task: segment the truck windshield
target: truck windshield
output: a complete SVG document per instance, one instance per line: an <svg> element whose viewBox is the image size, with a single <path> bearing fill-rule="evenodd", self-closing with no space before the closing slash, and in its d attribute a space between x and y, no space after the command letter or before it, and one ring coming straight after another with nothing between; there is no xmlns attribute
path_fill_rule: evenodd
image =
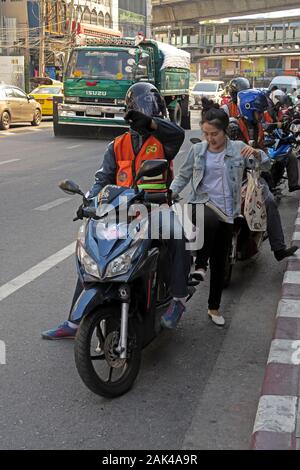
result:
<svg viewBox="0 0 300 470"><path fill-rule="evenodd" d="M98 79L121 80L128 80L132 79L132 74L131 67L128 66L128 60L133 58L127 51L110 51L76 50L72 53L67 69L66 78L89 78Z"/></svg>

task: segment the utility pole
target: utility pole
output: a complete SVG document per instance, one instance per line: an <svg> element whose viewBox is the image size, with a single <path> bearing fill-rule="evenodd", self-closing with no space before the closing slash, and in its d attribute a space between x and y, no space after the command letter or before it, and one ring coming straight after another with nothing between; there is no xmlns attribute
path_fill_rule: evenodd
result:
<svg viewBox="0 0 300 470"><path fill-rule="evenodd" d="M66 69L70 55L71 46L72 44L73 24L74 4L74 0L71 0L69 6L69 12L67 36L68 46L67 52L65 54L65 58L64 71L65 73Z"/></svg>
<svg viewBox="0 0 300 470"><path fill-rule="evenodd" d="M39 57L39 76L43 78L45 71L45 16L46 10L45 12L45 7L46 5L45 0L40 0L40 8L39 21L40 35L39 40L40 38Z"/></svg>

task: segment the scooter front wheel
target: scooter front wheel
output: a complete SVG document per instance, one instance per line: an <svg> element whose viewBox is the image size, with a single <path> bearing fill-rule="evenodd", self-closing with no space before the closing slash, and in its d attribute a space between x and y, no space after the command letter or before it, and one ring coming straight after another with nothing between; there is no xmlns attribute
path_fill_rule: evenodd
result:
<svg viewBox="0 0 300 470"><path fill-rule="evenodd" d="M129 317L128 330L127 357L121 360L118 349L120 335L121 319L120 314L111 306L107 306L99 310L93 312L82 320L76 335L75 344L75 361L78 372L85 385L93 392L98 395L110 398L119 396L127 392L132 386L139 371L141 359L141 336L139 323L131 317Z"/></svg>

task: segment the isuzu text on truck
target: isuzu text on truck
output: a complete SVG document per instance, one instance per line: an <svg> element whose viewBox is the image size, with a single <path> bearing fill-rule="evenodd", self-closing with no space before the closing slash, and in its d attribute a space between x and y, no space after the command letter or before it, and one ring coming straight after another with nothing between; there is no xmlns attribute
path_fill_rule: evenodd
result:
<svg viewBox="0 0 300 470"><path fill-rule="evenodd" d="M89 45L74 48L71 53L64 80L64 97L61 103L55 101L53 121L55 136L63 135L67 126L77 125L82 126L113 127L127 127L124 117L125 109L125 96L128 89L132 84L141 81L146 81L154 84L165 98L170 119L186 129L190 129L189 94L190 62L190 54L169 45L152 40L144 40L139 41L129 38L103 38Z"/></svg>

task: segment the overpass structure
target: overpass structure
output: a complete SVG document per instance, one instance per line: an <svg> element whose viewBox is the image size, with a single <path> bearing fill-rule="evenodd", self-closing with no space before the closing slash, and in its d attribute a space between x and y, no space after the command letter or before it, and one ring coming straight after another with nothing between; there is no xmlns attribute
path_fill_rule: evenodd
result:
<svg viewBox="0 0 300 470"><path fill-rule="evenodd" d="M262 86L268 83L273 76L286 74L298 75L300 68L300 15L286 18L259 18L253 19L241 18L228 20L221 22L217 20L208 22L204 21L194 25L190 23L186 24L182 22L177 25L156 27L153 31L156 39L166 42L190 52L192 57L192 69L197 77L225 80L229 79L236 75L243 75L250 79L255 77L256 82L260 82Z"/></svg>
<svg viewBox="0 0 300 470"><path fill-rule="evenodd" d="M295 8L299 8L299 0L152 0L153 10L153 27L167 25L174 26L180 22L191 23L195 23L202 20L224 18L268 12L280 10L286 10Z"/></svg>

